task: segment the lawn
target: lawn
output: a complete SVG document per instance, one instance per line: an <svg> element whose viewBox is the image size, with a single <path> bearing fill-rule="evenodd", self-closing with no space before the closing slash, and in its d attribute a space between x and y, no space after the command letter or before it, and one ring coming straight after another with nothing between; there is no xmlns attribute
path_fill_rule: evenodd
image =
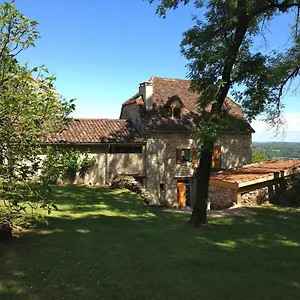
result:
<svg viewBox="0 0 300 300"><path fill-rule="evenodd" d="M123 190L113 190L101 188L72 187L55 187L55 195L60 211L52 213L47 220L48 224L37 230L24 232L8 244L0 244L0 299L30 299L140 299L300 299L300 211L295 209L255 208L256 214L244 217L220 218L211 219L209 228L193 230L184 227L187 217L181 214L166 212L159 209L146 207L134 194Z"/></svg>

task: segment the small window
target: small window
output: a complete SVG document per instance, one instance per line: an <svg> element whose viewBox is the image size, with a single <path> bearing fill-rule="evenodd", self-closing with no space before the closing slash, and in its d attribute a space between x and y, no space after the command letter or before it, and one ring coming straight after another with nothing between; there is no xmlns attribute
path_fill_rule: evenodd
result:
<svg viewBox="0 0 300 300"><path fill-rule="evenodd" d="M175 119L181 119L181 108L179 107L173 107L172 110L172 117Z"/></svg>
<svg viewBox="0 0 300 300"><path fill-rule="evenodd" d="M191 163L195 165L196 163L197 165L197 153L195 149L191 150L192 149L176 149L176 164L186 164Z"/></svg>
<svg viewBox="0 0 300 300"><path fill-rule="evenodd" d="M109 149L109 153L142 153L142 146L125 146L111 145Z"/></svg>
<svg viewBox="0 0 300 300"><path fill-rule="evenodd" d="M182 149L181 156L182 164L186 164L190 162L191 162L191 153L190 149Z"/></svg>
<svg viewBox="0 0 300 300"><path fill-rule="evenodd" d="M160 183L160 191L163 191L161 192L165 191L165 184L164 183Z"/></svg>

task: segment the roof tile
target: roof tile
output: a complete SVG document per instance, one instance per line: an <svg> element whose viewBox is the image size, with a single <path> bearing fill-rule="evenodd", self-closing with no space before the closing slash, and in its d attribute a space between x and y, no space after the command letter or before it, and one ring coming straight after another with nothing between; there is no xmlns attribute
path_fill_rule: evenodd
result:
<svg viewBox="0 0 300 300"><path fill-rule="evenodd" d="M199 94L193 92L189 89L191 84L190 80L178 79L162 78L153 76L150 80L153 85L153 105L154 109L151 111L146 111L141 95L138 93L122 104L124 105L137 104L140 109L140 113L146 129L150 130L175 131L186 131L191 129L196 124L194 123L201 119L201 113L198 108L197 101L199 97ZM240 127L240 131L253 132L253 130L244 117L243 111L239 105L229 98L227 96L225 103L231 116L243 121ZM174 120L161 114L162 108L167 107L171 99L176 97L180 99L184 106L182 110L183 116L182 120ZM210 105L205 110L210 112L211 106Z"/></svg>
<svg viewBox="0 0 300 300"><path fill-rule="evenodd" d="M105 119L72 119L68 125L59 133L55 135L48 139L46 143L75 144L90 144L113 143L142 143L145 141L143 139L129 122L125 120L121 120L117 119L113 120Z"/></svg>

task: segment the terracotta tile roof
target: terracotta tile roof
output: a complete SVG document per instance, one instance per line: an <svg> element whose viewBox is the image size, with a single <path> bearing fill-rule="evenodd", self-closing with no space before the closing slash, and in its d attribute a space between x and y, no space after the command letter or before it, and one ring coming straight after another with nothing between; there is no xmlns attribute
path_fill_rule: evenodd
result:
<svg viewBox="0 0 300 300"><path fill-rule="evenodd" d="M154 106L159 107L166 105L169 99L174 96L178 96L183 103L188 112L198 113L198 110L196 102L200 95L189 90L190 86L190 80L163 78L154 76L148 81L153 83L153 102ZM243 113L241 107L231 99L227 97L225 102L231 114L239 115L239 116L243 117ZM143 104L142 97L137 93L129 99L122 104L125 105L136 103L140 105ZM210 107L207 107L207 110L210 110Z"/></svg>
<svg viewBox="0 0 300 300"><path fill-rule="evenodd" d="M164 131L173 132L187 132L194 128L197 121L202 119L198 114L191 113L186 115L181 119L173 119L168 116L166 116L162 113L157 112L156 110L149 111L142 109L144 110L140 110L141 117L145 125L145 129L149 131L161 131L166 132Z"/></svg>
<svg viewBox="0 0 300 300"><path fill-rule="evenodd" d="M278 176L287 176L293 171L291 170L300 168L300 160L275 160L271 161L267 161L259 163L246 165L245 166L230 170L222 171L216 174L211 175L211 182L216 181L221 181L236 184L238 187L245 186L255 183L269 180L274 179L274 173L282 173Z"/></svg>
<svg viewBox="0 0 300 300"><path fill-rule="evenodd" d="M153 85L153 99L152 99L154 108L152 112L145 112L144 102L140 94L138 93L123 103L124 106L136 103L140 107L141 116L147 128L147 126L153 130L159 130L155 128L154 123L158 123L162 125L158 126L163 130L162 123L163 125L163 118L160 113L159 109L167 106L171 98L175 96L181 100L184 106L182 109L183 117L187 116L187 117L191 126L193 123L191 115L199 117L200 113L197 104L197 100L200 95L189 90L191 81L182 79L175 79L155 77L154 76L149 80ZM242 131L254 132L254 131L245 119L241 107L231 99L227 97L225 101L225 104L228 109L230 115L238 118L244 121L247 125ZM166 127L170 127L172 122L178 128L179 123L188 123L175 120L175 122L165 117ZM206 111L210 111L211 105L206 108ZM152 125L148 123L152 123Z"/></svg>
<svg viewBox="0 0 300 300"><path fill-rule="evenodd" d="M89 144L112 143L142 143L145 141L143 139L129 122L130 121L115 119L110 120L108 119L72 119L65 129L61 132L50 138L46 143L75 144Z"/></svg>

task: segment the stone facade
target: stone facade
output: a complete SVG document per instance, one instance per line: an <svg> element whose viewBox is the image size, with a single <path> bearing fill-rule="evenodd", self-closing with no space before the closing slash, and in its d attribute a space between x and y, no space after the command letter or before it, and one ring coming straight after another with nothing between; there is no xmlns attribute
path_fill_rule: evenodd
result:
<svg viewBox="0 0 300 300"><path fill-rule="evenodd" d="M221 146L221 169L229 169L241 166L252 162L252 133L224 133L221 137L219 142Z"/></svg>
<svg viewBox="0 0 300 300"><path fill-rule="evenodd" d="M195 185L194 180L194 175L199 159L199 143L190 138L189 133L174 133L152 132L147 134L146 145L144 145L142 153L109 153L108 149L108 145L86 146L77 146L76 149L83 151L89 150L90 156L95 158L96 162L90 171L86 174L84 178L77 176L75 183L79 184L100 185L110 184L117 175L131 175L139 179L145 186L147 190L159 204L177 204L177 181L183 180L189 183L191 202L193 202ZM250 162L251 156L251 134L234 134L236 135L223 134L218 142L221 147L221 167L226 168L235 167ZM229 207L230 200L226 200L231 193L210 187L210 198L212 207L220 208L223 200L223 207ZM176 149L190 149L191 152L197 152L197 160L180 164L176 163ZM237 196L232 196L235 200Z"/></svg>
<svg viewBox="0 0 300 300"><path fill-rule="evenodd" d="M146 152L146 189L156 197L161 204L173 203L177 203L177 194L176 181L179 179L193 178L196 165L191 163L179 165L176 164L176 149L196 149L197 145L187 134L173 133L152 133L147 137Z"/></svg>
<svg viewBox="0 0 300 300"><path fill-rule="evenodd" d="M99 145L95 146L78 146L73 148L83 152L88 150L89 156L95 158L95 164L87 174L82 179L78 174L75 179L74 184L100 185L110 184L117 175L129 175L133 176L137 178L145 178L145 150L141 153L109 153L107 145ZM143 150L145 147L143 145ZM43 154L42 158L45 156Z"/></svg>
<svg viewBox="0 0 300 300"><path fill-rule="evenodd" d="M237 197L237 191L232 189L218 187L210 185L209 187L209 191L208 200L210 204L210 209L222 209L231 207L236 201Z"/></svg>
<svg viewBox="0 0 300 300"><path fill-rule="evenodd" d="M132 103L134 104L127 105L122 107L120 118L121 119L123 119L130 120L138 132L143 135L144 133L144 125L143 125L139 111L139 109L136 103Z"/></svg>
<svg viewBox="0 0 300 300"><path fill-rule="evenodd" d="M235 204L250 206L259 205L268 202L272 203L277 200L285 189L286 185L286 180L290 180L287 178L280 181L267 181L262 184L256 184L247 186L239 190L232 189L219 187L210 185L209 190L209 194L208 199L210 203L210 209L221 209L228 208Z"/></svg>
<svg viewBox="0 0 300 300"><path fill-rule="evenodd" d="M189 180L192 187L191 195L194 196L193 189L195 188L194 179L194 175L199 159L197 156L197 163L193 164L192 162L180 165L176 164L176 149L189 149L199 151L200 145L191 138L188 133L157 133L153 132L147 136L146 153L146 188L149 192L153 193L161 204L172 203L177 203L177 191L176 184L177 180ZM251 150L251 134L223 134L218 143L221 145L221 164L222 168L228 168L240 166L251 162L252 151ZM228 208L230 205L225 204Z"/></svg>
<svg viewBox="0 0 300 300"><path fill-rule="evenodd" d="M269 187L265 187L247 192L241 194L241 203L242 205L246 205L248 206L261 204L267 201L273 197L269 194L270 189L274 188L271 186Z"/></svg>
<svg viewBox="0 0 300 300"><path fill-rule="evenodd" d="M110 184L117 175L130 175L140 177L145 177L145 154L143 153L91 153L90 156L96 158L96 163L90 171L85 177L84 179L77 177L75 183L78 183L94 185L99 185Z"/></svg>
<svg viewBox="0 0 300 300"><path fill-rule="evenodd" d="M263 187L261 186L258 187L254 185L249 187L249 191L242 193L241 194L241 204L244 205L259 205L264 203L265 202L277 203L277 200L286 189L287 185L286 183L290 180L290 177L286 177L286 178L271 182L266 182Z"/></svg>

